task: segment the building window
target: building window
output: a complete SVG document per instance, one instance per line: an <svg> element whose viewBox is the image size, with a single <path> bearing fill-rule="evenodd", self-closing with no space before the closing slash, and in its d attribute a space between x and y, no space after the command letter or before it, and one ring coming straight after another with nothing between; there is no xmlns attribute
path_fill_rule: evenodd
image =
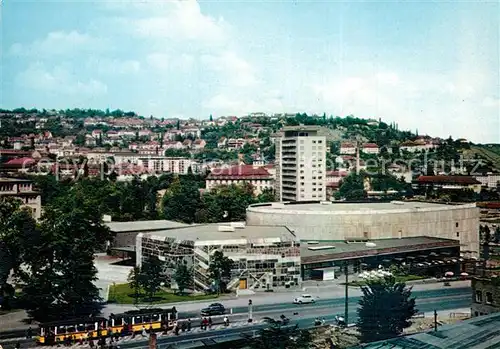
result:
<svg viewBox="0 0 500 349"><path fill-rule="evenodd" d="M486 304L492 304L493 302L493 294L490 292L486 292Z"/></svg>
<svg viewBox="0 0 500 349"><path fill-rule="evenodd" d="M459 224L460 223L456 222L456 226L458 229Z"/></svg>
<svg viewBox="0 0 500 349"><path fill-rule="evenodd" d="M456 232L456 237L460 237L460 233L458 232Z"/></svg>
<svg viewBox="0 0 500 349"><path fill-rule="evenodd" d="M482 303L482 291L478 291L480 290L476 291L475 295L475 299L476 303Z"/></svg>

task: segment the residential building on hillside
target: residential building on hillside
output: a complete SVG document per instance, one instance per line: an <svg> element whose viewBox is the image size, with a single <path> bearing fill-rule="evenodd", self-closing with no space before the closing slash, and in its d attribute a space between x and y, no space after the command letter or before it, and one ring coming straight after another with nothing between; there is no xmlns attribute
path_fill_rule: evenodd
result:
<svg viewBox="0 0 500 349"><path fill-rule="evenodd" d="M356 154L356 145L352 143L346 142L342 142L340 148L340 154L345 155L351 155Z"/></svg>
<svg viewBox="0 0 500 349"><path fill-rule="evenodd" d="M266 189L272 189L274 186L274 178L265 167L249 165L239 165L237 166L213 168L206 179L206 190L209 191L214 188L221 185L244 184L248 183L252 185L254 189L254 195L259 195Z"/></svg>
<svg viewBox="0 0 500 349"><path fill-rule="evenodd" d="M142 266L142 261L149 256L156 256L166 263L166 274L171 277L175 271L176 266L182 263L194 269L191 289L198 291L207 291L214 287L208 271L211 259L215 251L221 251L234 262L230 278L227 285L228 289L246 289L263 291L273 288L287 288L301 285L301 271L300 242L290 230L281 226L247 226L243 223L236 223L198 225L138 234L136 241L136 261L138 266ZM170 287L176 288L174 279L170 278L167 282Z"/></svg>
<svg viewBox="0 0 500 349"><path fill-rule="evenodd" d="M498 173L486 173L488 174L478 175L474 176L476 180L480 181L482 186L489 188L496 188L500 186L500 174Z"/></svg>
<svg viewBox="0 0 500 349"><path fill-rule="evenodd" d="M278 201L306 201L317 200L321 201L326 199L326 153L328 149L326 142L326 137L319 134L322 127L312 126L289 126L284 127L280 135L276 140L276 178L275 192Z"/></svg>
<svg viewBox="0 0 500 349"><path fill-rule="evenodd" d="M377 144L373 143L365 143L367 144L363 144L361 151L366 154L378 154L380 150Z"/></svg>
<svg viewBox="0 0 500 349"><path fill-rule="evenodd" d="M468 189L472 190L478 194L481 190L481 184L478 180L471 176L449 176L440 175L436 176L419 176L413 185L415 189L452 190L461 190Z"/></svg>
<svg viewBox="0 0 500 349"><path fill-rule="evenodd" d="M138 165L143 167L147 170L151 172L162 173L169 172L167 173L183 174L187 174L193 162L190 158L177 157L151 156L145 157L138 157Z"/></svg>
<svg viewBox="0 0 500 349"><path fill-rule="evenodd" d="M33 217L38 220L41 216L41 193L33 189L33 182L29 180L20 179L14 178L0 177L0 197L13 197L20 200L22 202L22 206L30 208Z"/></svg>

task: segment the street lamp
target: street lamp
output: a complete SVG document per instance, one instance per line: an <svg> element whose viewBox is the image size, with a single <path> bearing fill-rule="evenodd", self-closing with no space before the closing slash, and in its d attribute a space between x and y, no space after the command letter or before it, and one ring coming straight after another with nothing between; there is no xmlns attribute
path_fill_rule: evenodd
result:
<svg viewBox="0 0 500 349"><path fill-rule="evenodd" d="M253 320L252 317L253 313L252 315L253 307L252 301L251 298L248 302L248 321L250 324Z"/></svg>

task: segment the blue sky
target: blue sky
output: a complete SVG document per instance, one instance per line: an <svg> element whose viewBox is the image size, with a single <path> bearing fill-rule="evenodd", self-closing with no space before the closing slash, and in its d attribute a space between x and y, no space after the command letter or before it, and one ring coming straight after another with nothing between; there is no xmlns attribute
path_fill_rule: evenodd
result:
<svg viewBox="0 0 500 349"><path fill-rule="evenodd" d="M438 136L464 137L476 142L500 142L499 23L500 10L498 2L468 2L421 1L417 2L253 1L72 1L26 1L2 0L2 87L0 103L2 108L27 107L50 108L118 108L158 117L186 117L205 118L209 115L241 115L251 112L301 112L381 118L388 122L397 121L400 127Z"/></svg>

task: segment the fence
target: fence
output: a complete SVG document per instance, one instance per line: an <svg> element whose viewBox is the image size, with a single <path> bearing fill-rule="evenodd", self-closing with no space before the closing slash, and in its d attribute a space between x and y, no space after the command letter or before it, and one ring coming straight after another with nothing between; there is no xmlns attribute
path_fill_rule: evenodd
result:
<svg viewBox="0 0 500 349"><path fill-rule="evenodd" d="M471 317L471 314L466 312L453 312L449 314L449 317L455 319L462 319Z"/></svg>

